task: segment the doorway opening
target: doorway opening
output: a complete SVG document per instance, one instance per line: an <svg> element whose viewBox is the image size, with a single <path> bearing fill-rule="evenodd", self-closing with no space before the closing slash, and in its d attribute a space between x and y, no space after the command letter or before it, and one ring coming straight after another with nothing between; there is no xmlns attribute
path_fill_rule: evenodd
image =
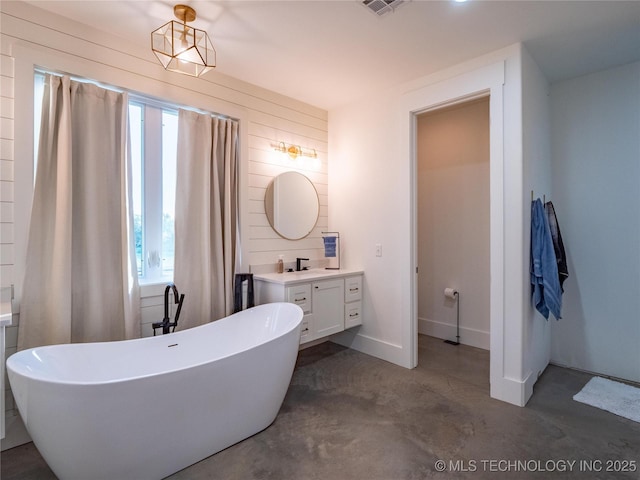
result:
<svg viewBox="0 0 640 480"><path fill-rule="evenodd" d="M490 357L490 397L520 405L523 386L507 373L506 359L518 358L521 346L507 341L514 333L514 326L505 323L505 311L513 312L514 304L505 297L506 259L510 252L505 252L505 167L504 163L505 151L511 152L512 143L505 143L505 116L516 122L512 105L518 105L511 92L505 92L505 65L504 60L409 91L403 96L401 126L403 137L401 154L409 159L408 185L410 189L410 243L408 281L408 292L409 320L403 326L403 344L409 346L406 350L405 363L410 369L418 365L418 297L417 173L416 142L417 117L424 113L485 97L489 97L490 127L490 166L489 170L490 208Z"/></svg>
<svg viewBox="0 0 640 480"><path fill-rule="evenodd" d="M490 311L490 147L489 95L429 110L416 115L416 165L417 201L416 209L417 229L417 316L419 363L421 354L433 361L440 354L453 358L475 358L469 365L449 365L455 374L476 382L480 379L489 389ZM450 348L465 350L464 357L451 356Z"/></svg>

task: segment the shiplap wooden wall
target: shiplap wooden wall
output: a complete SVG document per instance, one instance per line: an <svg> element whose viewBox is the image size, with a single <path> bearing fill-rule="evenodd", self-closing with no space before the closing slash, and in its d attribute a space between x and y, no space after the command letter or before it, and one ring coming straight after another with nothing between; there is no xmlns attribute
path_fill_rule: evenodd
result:
<svg viewBox="0 0 640 480"><path fill-rule="evenodd" d="M23 107L16 100L16 65L25 51L33 51L42 67L77 75L180 104L239 118L241 122L241 211L243 268L247 270L253 265L274 264L281 253L288 262L299 256L317 259L322 256L322 242L320 232L328 227L327 112L323 110L282 95L224 75L214 71L198 79L165 72L146 45L137 47L124 40L21 2L1 2L1 30L0 43L0 286L7 287L19 282L21 266L16 264L17 252L26 240L24 233L17 232L15 219L24 195L14 193L22 186L16 184L15 168L18 162L32 162L32 158L19 152L29 151L24 144L16 144L16 110ZM318 224L310 236L300 241L289 241L278 236L269 225L264 211L263 200L266 187L274 176L287 170L296 170L308 176L317 188L321 207ZM152 334L150 323L162 319L162 296L158 288L146 288L142 300L142 331L144 336ZM293 163L272 149L280 140L318 151L318 159L313 163L307 157ZM7 354L15 352L17 333L15 324L7 333ZM225 52L218 52L218 63L223 65ZM9 391L6 406L13 409L13 401Z"/></svg>
<svg viewBox="0 0 640 480"><path fill-rule="evenodd" d="M248 204L250 265L275 264L280 254L284 255L285 263L295 262L296 257L319 259L323 256L321 232L328 229L327 209L328 205L328 191L326 125L319 121L308 124L297 123L287 120L279 120L276 127L254 121L250 123L249 138L249 206ZM319 219L312 233L304 239L292 241L281 237L270 227L265 213L264 202L265 191L272 179L279 174L291 170L297 171L305 175L313 182L318 194L320 206ZM318 155L317 159L302 157L292 160L286 155L273 150L273 137L279 138L286 142L302 145L304 150L315 149Z"/></svg>

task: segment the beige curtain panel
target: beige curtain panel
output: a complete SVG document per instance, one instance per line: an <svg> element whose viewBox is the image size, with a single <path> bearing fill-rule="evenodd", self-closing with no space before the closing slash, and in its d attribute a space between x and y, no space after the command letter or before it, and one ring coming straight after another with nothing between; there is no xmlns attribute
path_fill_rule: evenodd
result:
<svg viewBox="0 0 640 480"><path fill-rule="evenodd" d="M20 314L18 345L19 349L51 344L118 340L140 337L139 296L132 235L133 218L129 204L130 174L127 161L127 95L54 75L46 75L38 158Z"/></svg>
<svg viewBox="0 0 640 480"><path fill-rule="evenodd" d="M233 278L235 271L238 239L237 230L238 181L237 176L238 150L238 121L180 109L178 129L175 240L175 265L174 280L180 292L186 294L178 329L184 329L207 323L233 313Z"/></svg>

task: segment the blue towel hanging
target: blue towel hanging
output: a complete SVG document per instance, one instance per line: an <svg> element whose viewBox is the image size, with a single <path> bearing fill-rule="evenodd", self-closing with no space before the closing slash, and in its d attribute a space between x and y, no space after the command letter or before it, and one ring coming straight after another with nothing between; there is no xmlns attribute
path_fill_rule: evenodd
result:
<svg viewBox="0 0 640 480"><path fill-rule="evenodd" d="M532 202L531 217L531 242L530 275L533 292L533 302L537 310L548 320L549 312L557 319L561 319L562 293L558 273L558 267L554 247L547 216L541 200L537 199Z"/></svg>
<svg viewBox="0 0 640 480"><path fill-rule="evenodd" d="M325 252L325 257L336 257L336 237L334 236L326 236L324 237L323 237Z"/></svg>

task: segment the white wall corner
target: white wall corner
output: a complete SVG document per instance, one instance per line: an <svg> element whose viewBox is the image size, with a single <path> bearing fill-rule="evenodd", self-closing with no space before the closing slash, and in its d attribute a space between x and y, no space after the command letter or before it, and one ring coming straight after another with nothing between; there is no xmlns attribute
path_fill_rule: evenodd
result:
<svg viewBox="0 0 640 480"><path fill-rule="evenodd" d="M523 223L524 241L522 263L526 278L528 278L531 223L531 207L528 199L538 198L550 200L552 196L550 117L549 83L543 73L527 50L522 47L522 89L523 120L522 124L523 134L522 146L523 152L523 180L525 201L523 205ZM539 376L549 363L551 342L550 331L550 323L542 318L533 307L531 301L531 286L529 281L525 281L522 286L523 298L523 319L524 327L523 348L525 380L525 400L532 395L533 387Z"/></svg>

